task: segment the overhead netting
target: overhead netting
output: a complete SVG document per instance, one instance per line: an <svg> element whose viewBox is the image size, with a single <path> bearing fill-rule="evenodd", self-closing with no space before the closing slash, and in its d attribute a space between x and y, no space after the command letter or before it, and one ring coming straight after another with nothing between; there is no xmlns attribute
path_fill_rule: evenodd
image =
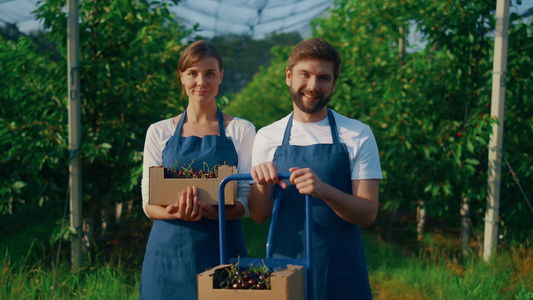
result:
<svg viewBox="0 0 533 300"><path fill-rule="evenodd" d="M208 38L217 35L228 34L247 35L257 38L261 38L272 33L291 32L297 31L303 36L309 36L311 32L310 25L311 20L326 13L329 7L333 4L333 0L183 0L176 6L171 6L170 11L183 20L184 25L190 28L196 24L199 24L200 35ZM0 0L0 25L7 24L15 24L22 31L39 30L39 25L35 20L35 16L31 13L37 6L39 0Z"/></svg>
<svg viewBox="0 0 533 300"><path fill-rule="evenodd" d="M274 32L291 32L296 31L305 36L310 35L310 28L309 24L312 19L326 13L328 9L332 4L334 0L188 0L179 3L177 7L171 9L178 16L184 20L186 26L191 27L197 22L203 36L210 37L221 34L242 34L260 38Z"/></svg>

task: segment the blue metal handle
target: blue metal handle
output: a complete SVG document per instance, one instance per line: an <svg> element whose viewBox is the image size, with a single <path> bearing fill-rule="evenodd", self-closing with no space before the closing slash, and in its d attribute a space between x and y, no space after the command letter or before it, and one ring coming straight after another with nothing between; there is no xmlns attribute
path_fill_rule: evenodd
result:
<svg viewBox="0 0 533 300"><path fill-rule="evenodd" d="M220 261L221 265L226 264L228 260L226 248L226 234L225 211L225 198L224 191L225 187L230 181L237 180L251 180L253 179L250 174L235 174L228 176L221 181L218 192L219 224ZM306 194L306 256L307 256L305 265L307 276L307 299L311 299L312 293L311 293L313 285L312 280L311 266L312 260L312 209L310 201L311 197ZM277 221L277 216L279 211L281 188L276 186L275 197L270 226L267 241L267 245L266 249L268 261L276 261L276 259L272 259L272 244L274 233L274 227ZM286 173L278 173L278 179L289 179L291 174L288 172ZM295 264L302 260L292 259L283 259L283 261Z"/></svg>
<svg viewBox="0 0 533 300"><path fill-rule="evenodd" d="M227 259L226 248L226 239L225 234L226 236L225 211L225 195L224 191L225 187L230 181L235 180L252 180L251 174L234 174L228 176L222 180L219 186L218 195L219 201L218 205L219 211L219 238L220 250L219 248L220 254L220 264L225 264Z"/></svg>
<svg viewBox="0 0 533 300"><path fill-rule="evenodd" d="M237 180L251 180L253 179L250 174L234 174L226 177L221 181L218 192L219 204L218 202L219 214L219 226L220 258L220 264L226 264L227 260L226 244L226 240L225 236L226 232L225 215L225 195L224 191L225 187L230 181ZM288 173L278 173L278 179L286 179L290 178L291 173L287 172ZM267 253L270 252L271 236L271 230L269 230L269 239L267 242ZM275 216L271 221L270 229L272 229L275 222ZM279 208L279 201L276 201ZM277 212L275 215L277 216Z"/></svg>

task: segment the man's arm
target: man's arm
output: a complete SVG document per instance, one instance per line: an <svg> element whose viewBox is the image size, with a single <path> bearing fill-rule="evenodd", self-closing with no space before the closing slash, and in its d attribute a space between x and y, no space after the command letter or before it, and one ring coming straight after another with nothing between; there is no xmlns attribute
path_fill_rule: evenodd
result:
<svg viewBox="0 0 533 300"><path fill-rule="evenodd" d="M300 193L305 194L309 194L314 197L323 199L335 212L337 215L348 222L359 225L363 227L367 227L373 224L377 215L379 199L379 179L372 179L352 180L352 194L345 193L324 182L310 169L291 168L289 171L292 173L290 179L291 183L295 184Z"/></svg>
<svg viewBox="0 0 533 300"><path fill-rule="evenodd" d="M270 218L272 210L273 204L272 185L260 185L255 183L252 184L248 201L249 210L251 219L259 224L263 223Z"/></svg>
<svg viewBox="0 0 533 300"><path fill-rule="evenodd" d="M268 162L252 167L251 170L251 175L255 183L251 185L250 195L248 201L248 205L251 219L258 223L263 223L271 216L273 204L273 185L278 184L283 188L287 188L287 183L283 180L279 180L277 175L278 173L278 168L274 163Z"/></svg>

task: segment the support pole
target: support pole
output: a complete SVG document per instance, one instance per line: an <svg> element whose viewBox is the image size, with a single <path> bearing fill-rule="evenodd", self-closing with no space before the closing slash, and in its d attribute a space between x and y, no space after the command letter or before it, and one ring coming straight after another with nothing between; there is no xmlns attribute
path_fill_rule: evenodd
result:
<svg viewBox="0 0 533 300"><path fill-rule="evenodd" d="M68 20L67 38L68 50L68 90L69 112L68 116L69 128L70 170L69 184L70 186L70 224L76 230L76 234L73 238L71 247L71 257L72 267L76 269L80 268L83 260L82 253L82 202L81 179L82 179L80 149L81 148L80 93L79 64L79 24L78 17L79 5L78 0L67 0Z"/></svg>
<svg viewBox="0 0 533 300"><path fill-rule="evenodd" d="M496 24L494 54L492 95L491 104L491 117L496 118L498 122L492 125L492 132L489 144L488 165L488 195L485 219L484 248L484 261L489 263L493 253L497 248L500 199L501 173L504 117L504 110L506 86L507 53L508 47L509 7L509 0L497 0L496 15Z"/></svg>

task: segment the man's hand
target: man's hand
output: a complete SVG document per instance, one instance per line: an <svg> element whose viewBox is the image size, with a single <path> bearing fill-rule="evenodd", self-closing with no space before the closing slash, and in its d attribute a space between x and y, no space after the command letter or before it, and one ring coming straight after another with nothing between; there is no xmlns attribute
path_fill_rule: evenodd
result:
<svg viewBox="0 0 533 300"><path fill-rule="evenodd" d="M273 199L273 190L272 185L277 184L286 190L287 184L285 181L278 178L278 169L275 163L267 162L252 167L250 172L253 180L256 182L251 185L250 195L248 199L248 205L250 213L250 217L257 223L263 223L271 216Z"/></svg>
<svg viewBox="0 0 533 300"><path fill-rule="evenodd" d="M270 162L266 162L256 166L252 167L250 172L253 180L260 185L270 185L279 184L283 189L287 188L287 183L283 180L278 179L278 168L274 163Z"/></svg>
<svg viewBox="0 0 533 300"><path fill-rule="evenodd" d="M298 190L301 194L308 194L314 197L318 198L322 198L323 193L324 183L310 168L304 168L302 169L295 167L289 169L291 175L289 179L291 183L295 185Z"/></svg>
<svg viewBox="0 0 533 300"><path fill-rule="evenodd" d="M351 223L357 224L363 227L367 227L374 223L377 214L379 197L379 179L352 180L352 194L345 193L324 182L309 168L290 168L291 175L290 180L296 187L301 194L308 194L316 198L320 198L333 209L338 216Z"/></svg>

